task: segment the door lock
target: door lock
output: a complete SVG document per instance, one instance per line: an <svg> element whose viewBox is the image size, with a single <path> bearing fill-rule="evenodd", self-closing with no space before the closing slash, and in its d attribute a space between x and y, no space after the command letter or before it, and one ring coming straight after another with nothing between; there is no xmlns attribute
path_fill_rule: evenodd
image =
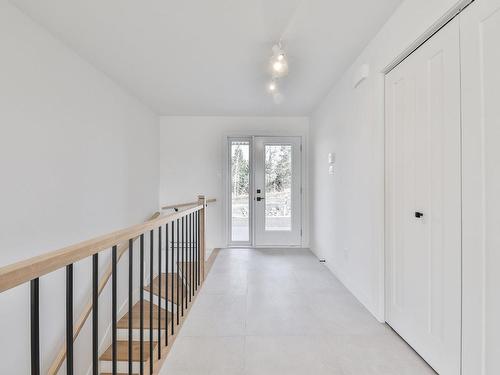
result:
<svg viewBox="0 0 500 375"><path fill-rule="evenodd" d="M425 215L421 212L415 212L415 217L417 218L421 218Z"/></svg>

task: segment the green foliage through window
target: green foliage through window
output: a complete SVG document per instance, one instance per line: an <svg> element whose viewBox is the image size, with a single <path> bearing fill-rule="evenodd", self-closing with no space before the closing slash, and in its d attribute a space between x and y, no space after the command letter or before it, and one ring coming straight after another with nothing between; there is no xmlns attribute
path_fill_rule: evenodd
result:
<svg viewBox="0 0 500 375"><path fill-rule="evenodd" d="M249 147L248 143L246 144L236 143L232 145L232 190L233 195L240 196L249 194L249 164L248 153Z"/></svg>
<svg viewBox="0 0 500 375"><path fill-rule="evenodd" d="M287 145L267 145L265 149L265 161L266 183L266 192L282 192L291 188L291 172L292 171L291 164L291 146Z"/></svg>

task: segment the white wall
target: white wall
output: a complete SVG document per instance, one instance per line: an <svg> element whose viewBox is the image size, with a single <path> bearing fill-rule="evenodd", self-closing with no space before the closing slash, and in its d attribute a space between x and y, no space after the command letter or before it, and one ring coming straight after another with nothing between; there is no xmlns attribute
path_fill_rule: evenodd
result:
<svg viewBox="0 0 500 375"><path fill-rule="evenodd" d="M2 0L0 4L0 241L0 267L20 260L144 220L158 208L159 153L157 116L133 98L126 94L111 81L6 2ZM0 351L2 355L0 374L29 374L29 290L25 285L0 294ZM64 343L64 272L41 278L41 345L44 373L54 356L58 345ZM75 315L79 313L81 304L90 294L90 262L79 262L75 267ZM78 374L86 373L90 362L90 330L85 329L75 348ZM110 311L103 306L101 311L103 319ZM106 326L104 318L100 330L103 336ZM110 300L106 291L101 300Z"/></svg>
<svg viewBox="0 0 500 375"><path fill-rule="evenodd" d="M458 0L406 0L346 72L312 114L310 134L311 163L310 172L312 182L311 193L311 225L312 249L327 260L327 264L367 308L380 320L384 321L384 275L383 271L384 229L384 77L383 70L388 65L456 4ZM353 78L362 64L370 64L370 76L357 89L353 89ZM327 152L335 152L337 156L335 176L327 175Z"/></svg>
<svg viewBox="0 0 500 375"><path fill-rule="evenodd" d="M160 204L167 204L194 200L198 194L204 194L208 197L217 199L217 203L209 206L208 212L207 235L207 245L208 249L227 246L227 241L225 230L223 193L225 189L223 178L224 174L224 155L226 148L225 141L228 136L257 135L288 135L303 136L306 144L308 133L308 119L299 117L162 117L160 128ZM304 218L304 231L303 246L308 246L307 224L308 220L307 211L303 210L306 214ZM303 207L307 207L307 186L305 186ZM307 168L302 172L307 173Z"/></svg>

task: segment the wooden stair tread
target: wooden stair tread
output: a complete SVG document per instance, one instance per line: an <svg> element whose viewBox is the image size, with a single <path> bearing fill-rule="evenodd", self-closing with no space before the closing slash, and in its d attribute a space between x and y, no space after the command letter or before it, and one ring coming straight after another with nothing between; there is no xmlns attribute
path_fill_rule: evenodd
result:
<svg viewBox="0 0 500 375"><path fill-rule="evenodd" d="M117 341L117 361L128 361L128 341ZM132 341L132 362L140 362L140 341ZM101 355L100 360L103 361L112 361L112 345L110 345L108 349ZM149 340L144 340L144 361L148 361L150 353L150 349ZM156 346L158 342L153 342L153 350Z"/></svg>
<svg viewBox="0 0 500 375"><path fill-rule="evenodd" d="M140 329L140 302L137 302L132 309L132 328L136 329ZM144 299L144 304L143 308L144 312L144 329L148 329L150 326L150 312L149 310L150 306L150 302ZM117 328L121 329L128 328L128 320L129 316L128 311L117 323ZM158 328L158 306L153 303L153 328ZM161 320L161 327L165 328L165 309L162 308L161 311L160 322ZM168 314L168 322L170 322L172 318L172 314L170 311Z"/></svg>
<svg viewBox="0 0 500 375"><path fill-rule="evenodd" d="M168 300L175 303L177 299L177 273L168 273ZM161 297L165 299L167 297L166 284L166 280L165 273L163 273L161 279L162 279L161 288ZM159 276L154 278L152 285L153 287L153 294L158 296L159 282ZM179 292L182 293L182 281L179 275ZM151 284L147 286L146 285L145 290L149 292L151 288ZM173 283L174 290L173 297L171 292L172 284ZM179 299L182 297L179 295ZM186 288L186 285L183 286Z"/></svg>
<svg viewBox="0 0 500 375"><path fill-rule="evenodd" d="M178 262L178 267L180 272L182 273L183 266L184 268L184 276L186 277L186 283L190 284L191 280L192 276L193 278L192 272L196 273L198 264L195 262L190 262L184 261L186 262ZM187 279L188 275L190 279Z"/></svg>

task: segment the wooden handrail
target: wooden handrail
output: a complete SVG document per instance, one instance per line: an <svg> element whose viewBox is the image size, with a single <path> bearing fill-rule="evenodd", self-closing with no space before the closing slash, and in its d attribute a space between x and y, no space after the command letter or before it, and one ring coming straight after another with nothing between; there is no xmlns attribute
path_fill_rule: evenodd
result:
<svg viewBox="0 0 500 375"><path fill-rule="evenodd" d="M73 245L0 268L0 293L39 277L43 276L47 274L88 257L101 252L130 239L132 239L148 231L156 228L169 222L174 221L196 211L204 209L204 205L200 204L186 210L162 216L147 222L139 224L98 237Z"/></svg>
<svg viewBox="0 0 500 375"><path fill-rule="evenodd" d="M181 203L179 204L167 205L160 208L163 210L172 209L176 209L189 207L198 205L198 201L194 201L192 202ZM214 198L209 198L211 199L206 199L206 203L212 203L216 202L216 199Z"/></svg>
<svg viewBox="0 0 500 375"><path fill-rule="evenodd" d="M92 310L92 297L90 297L83 310L74 327L73 336L73 341L75 341L80 333ZM49 375L56 375L66 358L66 346L64 343L60 348L56 357L49 369L47 373ZM110 263L107 267L98 285L98 296L100 296L112 274L112 264ZM117 261L119 261L124 253L128 250L128 241L125 241L117 245ZM147 220L147 222L157 219L160 215L158 211ZM134 241L140 238L136 236L133 240Z"/></svg>

